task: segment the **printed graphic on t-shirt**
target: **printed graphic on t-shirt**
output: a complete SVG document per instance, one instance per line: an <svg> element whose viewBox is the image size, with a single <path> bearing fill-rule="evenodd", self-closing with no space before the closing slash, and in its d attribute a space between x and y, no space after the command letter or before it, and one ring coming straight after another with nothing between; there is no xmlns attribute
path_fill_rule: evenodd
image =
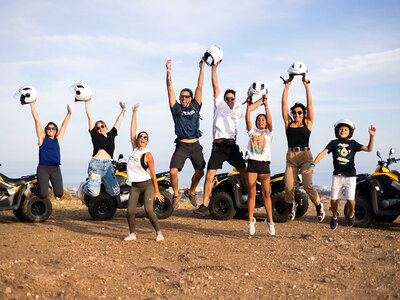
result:
<svg viewBox="0 0 400 300"><path fill-rule="evenodd" d="M339 143L337 149L336 148L337 156L337 160L339 165L345 165L347 164L351 161L352 151L349 149L346 148L349 147L349 144L345 143Z"/></svg>
<svg viewBox="0 0 400 300"><path fill-rule="evenodd" d="M264 132L257 132L257 131L253 133L251 137L251 147L250 151L255 154L263 154L267 143L266 140L266 138Z"/></svg>

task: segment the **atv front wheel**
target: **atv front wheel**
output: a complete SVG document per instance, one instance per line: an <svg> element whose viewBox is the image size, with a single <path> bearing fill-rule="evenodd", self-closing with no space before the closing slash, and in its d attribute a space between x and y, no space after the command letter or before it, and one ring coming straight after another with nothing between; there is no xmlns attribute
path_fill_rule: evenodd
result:
<svg viewBox="0 0 400 300"><path fill-rule="evenodd" d="M282 192L278 192L271 195L272 211L273 218L274 222L287 222L289 218L288 215L289 211L285 200L285 193L283 190Z"/></svg>
<svg viewBox="0 0 400 300"><path fill-rule="evenodd" d="M52 205L49 199L47 198L43 198L43 199L36 196L33 197L28 199L24 200L22 204L22 215L24 220L32 222L42 222L48 219L52 212ZM14 213L16 216L15 212Z"/></svg>
<svg viewBox="0 0 400 300"><path fill-rule="evenodd" d="M165 219L171 216L173 212L172 200L173 198L172 194L169 191L165 190L160 190L160 192L163 196L164 197L164 201L162 202L158 200L156 200L155 199L153 208L156 215L157 215L158 219Z"/></svg>
<svg viewBox="0 0 400 300"><path fill-rule="evenodd" d="M372 223L374 222L375 218L373 213L371 204L368 198L361 196L356 196L355 217L355 221L354 226L359 227L367 227ZM346 202L344 209L344 213L346 218L348 218L348 205Z"/></svg>
<svg viewBox="0 0 400 300"><path fill-rule="evenodd" d="M209 205L209 209L210 213L213 217L214 218L218 220L225 220L232 219L236 212L234 206L231 196L228 193L224 192L218 192L211 197Z"/></svg>
<svg viewBox="0 0 400 300"><path fill-rule="evenodd" d="M98 220L102 221L111 219L114 215L116 211L116 204L114 200L111 196L106 193L100 193L100 195L91 199L89 203L88 208L89 213L94 220Z"/></svg>

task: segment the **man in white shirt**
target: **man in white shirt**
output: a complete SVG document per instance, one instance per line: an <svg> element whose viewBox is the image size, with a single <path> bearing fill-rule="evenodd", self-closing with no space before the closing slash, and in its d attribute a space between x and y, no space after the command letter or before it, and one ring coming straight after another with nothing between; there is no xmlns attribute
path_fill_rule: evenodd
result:
<svg viewBox="0 0 400 300"><path fill-rule="evenodd" d="M211 66L212 70L212 82L214 98L213 134L213 143L212 152L207 166L206 181L205 179L204 190L203 203L198 209L194 210L194 213L204 216L208 215L208 208L209 200L212 188L212 182L217 170L222 168L223 163L226 161L237 169L240 173L244 188L247 189L246 165L238 146L236 143L236 139L238 124L241 118L245 116L245 112L241 106L235 106L236 100L235 96L236 92L231 89L227 89L222 97L218 84L216 69L220 62Z"/></svg>

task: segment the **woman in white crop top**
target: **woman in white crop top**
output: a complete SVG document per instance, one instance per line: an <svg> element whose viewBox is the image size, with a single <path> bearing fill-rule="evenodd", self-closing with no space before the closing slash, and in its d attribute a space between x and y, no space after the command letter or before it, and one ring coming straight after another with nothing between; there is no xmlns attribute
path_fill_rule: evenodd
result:
<svg viewBox="0 0 400 300"><path fill-rule="evenodd" d="M136 220L135 216L137 204L140 196L143 195L144 199L144 208L147 215L157 234L156 241L160 241L164 240L158 221L157 217L153 209L153 204L154 198L164 202L164 197L160 194L156 177L153 157L150 152L146 147L148 143L148 134L142 130L136 137L137 120L136 116L138 107L140 105L136 104L133 108L133 110L131 125L131 140L133 151L128 161L127 172L128 181L131 181L131 186L128 203L128 221L130 232L130 234L124 238L125 241L136 240L136 233L135 229L136 225Z"/></svg>

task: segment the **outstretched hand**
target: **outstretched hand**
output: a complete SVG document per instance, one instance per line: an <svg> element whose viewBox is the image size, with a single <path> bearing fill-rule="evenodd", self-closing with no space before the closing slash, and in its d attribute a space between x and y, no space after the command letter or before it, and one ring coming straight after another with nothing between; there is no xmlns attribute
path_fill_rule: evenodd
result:
<svg viewBox="0 0 400 300"><path fill-rule="evenodd" d="M374 136L376 132L376 129L372 124L369 128L369 134L372 136Z"/></svg>
<svg viewBox="0 0 400 300"><path fill-rule="evenodd" d="M164 202L164 198L162 194L158 192L159 193L155 193L155 200L157 200L157 198L160 202Z"/></svg>
<svg viewBox="0 0 400 300"><path fill-rule="evenodd" d="M67 114L71 115L69 114L71 114L71 109L69 105L67 105Z"/></svg>
<svg viewBox="0 0 400 300"><path fill-rule="evenodd" d="M205 57L201 57L200 60L199 65L200 69L204 69L204 63L205 65L204 58Z"/></svg>
<svg viewBox="0 0 400 300"><path fill-rule="evenodd" d="M266 108L268 105L268 99L267 95L264 95L262 99L263 99L262 102L262 103Z"/></svg>
<svg viewBox="0 0 400 300"><path fill-rule="evenodd" d="M120 101L119 103L122 110L125 111L126 110L126 106L124 102Z"/></svg>
<svg viewBox="0 0 400 300"><path fill-rule="evenodd" d="M304 76L303 76L302 80L305 87L306 87L312 82Z"/></svg>
<svg viewBox="0 0 400 300"><path fill-rule="evenodd" d="M133 108L132 106L132 110L134 113L138 110L139 104L135 104Z"/></svg>
<svg viewBox="0 0 400 300"><path fill-rule="evenodd" d="M166 63L166 68L168 72L171 71L171 61L173 60L169 59L168 59Z"/></svg>
<svg viewBox="0 0 400 300"><path fill-rule="evenodd" d="M313 175L314 171L314 168L309 168L307 169L302 172L303 174L307 174L312 173Z"/></svg>
<svg viewBox="0 0 400 300"><path fill-rule="evenodd" d="M213 64L211 67L215 69L218 67L221 62L221 60L219 61L218 62Z"/></svg>

